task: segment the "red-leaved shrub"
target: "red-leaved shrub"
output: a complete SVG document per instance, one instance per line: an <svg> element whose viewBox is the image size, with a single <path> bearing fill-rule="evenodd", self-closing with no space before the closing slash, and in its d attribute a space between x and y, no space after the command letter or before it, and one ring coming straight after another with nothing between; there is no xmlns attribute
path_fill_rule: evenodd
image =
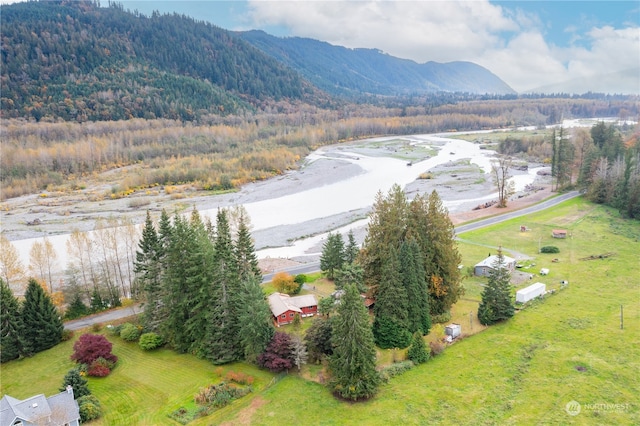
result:
<svg viewBox="0 0 640 426"><path fill-rule="evenodd" d="M89 334L84 334L74 343L74 352L71 356L71 359L79 363L89 365L99 358L103 358L108 361L114 364L118 361L118 357L111 353L112 345L103 335Z"/></svg>
<svg viewBox="0 0 640 426"><path fill-rule="evenodd" d="M104 377L110 374L111 370L107 367L99 363L94 362L90 365L88 370L87 373L89 376L98 377Z"/></svg>

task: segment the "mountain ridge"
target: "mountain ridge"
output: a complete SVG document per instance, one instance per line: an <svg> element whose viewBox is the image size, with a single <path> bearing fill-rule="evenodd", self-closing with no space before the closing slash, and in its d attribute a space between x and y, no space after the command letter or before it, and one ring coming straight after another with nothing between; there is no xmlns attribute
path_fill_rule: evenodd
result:
<svg viewBox="0 0 640 426"><path fill-rule="evenodd" d="M420 64L408 59L396 58L377 49L360 48L352 49L309 38L291 37L277 37L260 30L251 30L236 33L239 37L301 73L304 77L323 90L338 95L346 95L361 92L378 95L405 95L444 92L463 92L477 94L495 94L502 95L517 93L503 81L488 70L472 62L460 61L441 63L431 61Z"/></svg>

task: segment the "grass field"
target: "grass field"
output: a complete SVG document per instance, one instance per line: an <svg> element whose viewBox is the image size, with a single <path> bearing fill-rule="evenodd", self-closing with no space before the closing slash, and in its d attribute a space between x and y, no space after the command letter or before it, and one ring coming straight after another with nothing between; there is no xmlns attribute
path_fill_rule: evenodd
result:
<svg viewBox="0 0 640 426"><path fill-rule="evenodd" d="M461 235L464 240L459 246L465 266L475 264L498 246L530 256L535 264L534 273L542 267L550 268L550 275L534 278L557 292L517 313L510 321L486 329L478 324L475 315L483 282L475 277L465 280L466 293L452 311L452 320L460 323L466 337L447 348L440 356L389 381L371 401L354 404L338 401L321 385L293 373L280 378L243 364L225 365L224 370L242 371L255 377L254 392L212 415L189 425L226 424L279 425L285 423L324 425L450 424L454 425L589 424L629 425L640 424L640 376L640 223L621 220L614 210L575 199L550 210ZM112 374L105 379L91 379L89 386L105 407L105 415L97 425L139 425L176 424L166 415L181 406L189 407L198 388L219 381L215 366L188 355L179 355L167 350L145 353L135 345L110 336L121 362ZM2 392L22 399L36 393L54 394L72 363L68 359L73 342L67 342L29 359L2 364L1 380ZM565 240L552 239L551 229L566 228L571 236ZM554 245L560 248L559 254L538 254L539 245ZM579 402L582 411L570 416L564 408L572 401ZM610 258L585 261L578 259L607 252L615 252ZM318 366L308 366L304 377L315 377L320 370ZM386 351L380 355L386 364L394 355ZM624 330L620 326L620 305L624 306ZM569 280L569 285L560 291L560 280ZM520 225L526 225L532 231L519 233ZM435 326L434 333L442 333L442 326Z"/></svg>

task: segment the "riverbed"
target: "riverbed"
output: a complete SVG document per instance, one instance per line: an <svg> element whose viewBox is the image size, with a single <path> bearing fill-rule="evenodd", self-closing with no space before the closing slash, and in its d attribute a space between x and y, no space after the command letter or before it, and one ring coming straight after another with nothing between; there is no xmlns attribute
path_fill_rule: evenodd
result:
<svg viewBox="0 0 640 426"><path fill-rule="evenodd" d="M436 190L451 214L472 210L476 206L498 198L490 174L494 151L481 144L448 138L444 135L414 135L375 138L339 145L326 146L310 154L299 168L272 179L247 185L235 193L213 196L195 196L180 198L147 194L149 203L133 203L128 199L91 201L66 194L39 194L8 201L2 204L2 231L17 249L24 265L29 265L29 252L34 242L48 238L57 253L58 274L67 267L66 243L72 230L77 229L92 236L97 219L111 217L128 219L137 224L143 223L147 208L157 218L161 210L190 212L193 208L214 220L219 208L242 205L249 214L256 248L260 258L284 258L302 262L317 260L326 234L331 231L347 233L351 229L361 242L366 232L367 216L378 192L386 193L395 183L404 188L409 198ZM549 179L536 173L545 167L531 164L527 171L512 171L518 196L522 196L527 185L544 186ZM26 225L37 220L37 225ZM145 197L137 193L134 197Z"/></svg>

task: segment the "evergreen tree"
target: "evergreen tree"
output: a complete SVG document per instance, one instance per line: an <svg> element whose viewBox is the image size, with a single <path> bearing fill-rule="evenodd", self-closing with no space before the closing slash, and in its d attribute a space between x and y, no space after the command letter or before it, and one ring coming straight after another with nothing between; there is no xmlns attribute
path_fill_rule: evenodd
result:
<svg viewBox="0 0 640 426"><path fill-rule="evenodd" d="M163 303L167 308L168 316L166 321L161 327L161 333L167 342L176 350L180 352L185 352L189 350L193 342L185 326L191 315L191 308L198 300L191 285L192 281L188 276L188 272L193 272L199 265L194 264L192 253L196 252L197 241L194 231L187 221L177 214L173 217L173 225L168 242L166 256L165 291Z"/></svg>
<svg viewBox="0 0 640 426"><path fill-rule="evenodd" d="M326 275L329 280L334 280L335 276L335 271L341 269L345 261L345 255L344 242L341 234L339 233L334 234L329 232L326 243L325 242L320 260L320 268Z"/></svg>
<svg viewBox="0 0 640 426"><path fill-rule="evenodd" d="M136 278L143 290L145 299L143 321L146 329L156 332L158 332L161 324L167 317L162 315L163 307L163 303L161 277L161 266L159 257L160 245L160 241L154 225L151 219L150 212L147 211L145 223L134 262L134 271L136 274Z"/></svg>
<svg viewBox="0 0 640 426"><path fill-rule="evenodd" d="M24 333L23 328L23 324L19 302L14 296L8 284L0 277L0 362L4 362L15 359L24 354L24 343L23 339Z"/></svg>
<svg viewBox="0 0 640 426"><path fill-rule="evenodd" d="M411 344L408 350L407 355L408 359L412 361L416 364L420 364L425 362L429 360L430 354L426 347L424 340L420 332L415 332L413 335Z"/></svg>
<svg viewBox="0 0 640 426"><path fill-rule="evenodd" d="M235 257L233 244L230 233L230 229L225 209L220 209L217 214L216 221L216 236L214 245L213 266L213 274L210 291L210 305L207 319L205 345L203 349L203 355L216 364L222 364L242 359L244 350L240 340L238 314L241 308L239 298L240 290L237 261Z"/></svg>
<svg viewBox="0 0 640 426"><path fill-rule="evenodd" d="M186 291L190 297L184 301L185 312L188 316L183 326L186 334L186 341L190 342L189 351L203 357L207 355L205 347L208 343L207 329L210 325L208 321L212 305L216 305L217 299L211 297L211 284L214 278L215 270L215 249L209 233L197 210L193 209L188 225L190 229L189 234L193 239L190 243L189 251L183 258L182 272L185 276Z"/></svg>
<svg viewBox="0 0 640 426"><path fill-rule="evenodd" d="M331 387L334 393L342 398L353 400L367 399L375 395L380 383L380 378L376 368L376 352L371 328L369 322L369 315L355 286L349 285L345 290L345 295L341 298L341 302L337 309L338 314L333 321L333 335L332 339L334 348L331 356L329 365L332 376L331 381Z"/></svg>
<svg viewBox="0 0 640 426"><path fill-rule="evenodd" d="M91 393L88 387L88 382L85 378L81 376L80 371L76 368L72 368L64 377L62 385L59 389L60 393L66 391L67 386L72 386L74 395L74 399L78 400L77 399L86 395L90 395Z"/></svg>
<svg viewBox="0 0 640 426"><path fill-rule="evenodd" d="M412 238L402 243L400 254L400 263L401 279L405 286L407 294L407 307L408 329L411 333L419 332L423 335L428 335L431 325L428 289L421 253L416 240Z"/></svg>
<svg viewBox="0 0 640 426"><path fill-rule="evenodd" d="M404 348L408 346L411 338L411 334L408 328L408 299L407 292L401 281L400 266L396 250L392 249L388 252L383 264L382 277L379 285L374 308L375 318L373 324L373 334L377 345L383 349L396 348Z"/></svg>
<svg viewBox="0 0 640 426"><path fill-rule="evenodd" d="M61 341L63 329L63 324L59 314L50 297L32 277L29 280L22 309L22 317L24 328L25 352L31 354L39 352L50 348L56 345Z"/></svg>
<svg viewBox="0 0 640 426"><path fill-rule="evenodd" d="M504 257L501 250L499 248L496 261L493 264L488 277L488 282L482 293L481 303L478 308L478 318L481 324L488 325L511 318L515 312L510 281L511 276L509 271L505 264Z"/></svg>
<svg viewBox="0 0 640 426"><path fill-rule="evenodd" d="M260 281L262 280L262 273L260 270L252 238L247 225L247 221L242 211L239 218L239 222L235 247L235 254L238 266L239 281L245 281L253 277L254 277Z"/></svg>
<svg viewBox="0 0 640 426"><path fill-rule="evenodd" d="M82 317L88 315L90 311L83 301L81 295L78 290L75 294L74 298L64 314L67 319L73 319Z"/></svg>
<svg viewBox="0 0 640 426"><path fill-rule="evenodd" d="M443 204L435 189L429 196L425 230L425 234L416 238L421 247L421 251L425 259L425 275L429 285L429 302L432 315L439 315L449 311L463 293L464 289L461 284L462 278L459 266L461 262L461 256L458 251L455 236L455 229Z"/></svg>
<svg viewBox="0 0 640 426"><path fill-rule="evenodd" d="M333 354L332 337L332 330L333 332L332 320L328 318L317 317L313 321L311 325L305 333L304 340L306 344L309 360L310 362L319 363L322 359L323 356L329 356Z"/></svg>
<svg viewBox="0 0 640 426"><path fill-rule="evenodd" d="M370 217L367 234L359 258L364 271L365 284L369 287L371 296L375 297L381 280L383 263L390 249L398 250L407 232L407 202L405 194L397 183L389 191L386 198L380 191L376 196Z"/></svg>
<svg viewBox="0 0 640 426"><path fill-rule="evenodd" d="M349 230L347 237L347 244L344 250L344 257L345 263L349 264L353 264L356 260L357 257L360 250L353 233L353 230Z"/></svg>
<svg viewBox="0 0 640 426"><path fill-rule="evenodd" d="M255 277L248 277L242 284L242 303L239 310L239 337L245 360L252 363L256 363L258 355L264 352L266 347L272 339L275 331L273 324L272 314L269 306L259 282Z"/></svg>
<svg viewBox="0 0 640 426"><path fill-rule="evenodd" d="M355 284L358 290L361 294L366 293L367 289L364 283L364 273L363 268L356 264L350 263L345 263L340 270L335 271L335 285L336 289L342 289L349 284Z"/></svg>

